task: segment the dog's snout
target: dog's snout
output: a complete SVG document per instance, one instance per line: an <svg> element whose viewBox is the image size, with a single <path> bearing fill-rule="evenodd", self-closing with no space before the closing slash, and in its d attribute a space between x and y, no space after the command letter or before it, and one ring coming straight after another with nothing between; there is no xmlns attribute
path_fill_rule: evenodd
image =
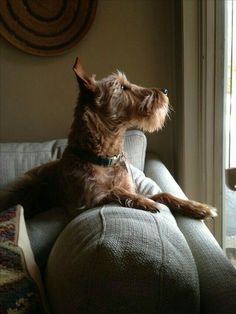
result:
<svg viewBox="0 0 236 314"><path fill-rule="evenodd" d="M161 91L166 95L168 95L168 89L166 88L162 88Z"/></svg>

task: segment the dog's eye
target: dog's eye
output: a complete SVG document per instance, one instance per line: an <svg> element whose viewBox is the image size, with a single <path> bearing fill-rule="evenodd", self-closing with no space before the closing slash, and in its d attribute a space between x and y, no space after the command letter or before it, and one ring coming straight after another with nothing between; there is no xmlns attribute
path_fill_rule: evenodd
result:
<svg viewBox="0 0 236 314"><path fill-rule="evenodd" d="M121 89L125 91L126 90L128 90L128 86L123 84L121 85Z"/></svg>

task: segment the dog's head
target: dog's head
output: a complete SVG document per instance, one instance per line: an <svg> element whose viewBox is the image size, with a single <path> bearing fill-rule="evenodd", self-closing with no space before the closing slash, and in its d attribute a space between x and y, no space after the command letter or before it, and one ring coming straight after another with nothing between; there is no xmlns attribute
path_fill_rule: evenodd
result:
<svg viewBox="0 0 236 314"><path fill-rule="evenodd" d="M115 73L99 81L95 80L95 76L90 77L84 70L79 59L77 57L74 68L80 87L80 100L79 105L85 106L86 110L90 110L100 117L103 122L107 124L110 129L137 127L145 131L153 132L163 127L166 117L168 114L169 102L166 90L162 90L157 88L146 88L130 83L124 74L118 71Z"/></svg>

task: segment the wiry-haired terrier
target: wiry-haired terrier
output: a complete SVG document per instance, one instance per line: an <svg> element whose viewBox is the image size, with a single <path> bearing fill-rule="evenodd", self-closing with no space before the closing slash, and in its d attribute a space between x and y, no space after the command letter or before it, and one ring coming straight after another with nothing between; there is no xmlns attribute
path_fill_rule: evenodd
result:
<svg viewBox="0 0 236 314"><path fill-rule="evenodd" d="M215 210L208 205L188 200L183 200L166 193L155 194L149 198L137 194L130 175L125 164L125 158L123 152L123 140L126 129L132 127L137 127L145 131L152 132L162 128L168 113L169 101L167 95L167 91L156 88L144 88L131 83L127 79L125 75L119 72L99 81L95 80L95 76L89 77L84 70L79 59L77 58L74 68L80 88L80 93L78 103L75 109L74 118L68 140L68 144L60 160L53 161L33 169L28 172L16 182L3 190L0 196L0 210L4 209L19 203L23 205L27 216L32 215L35 211L53 207L64 207L68 209L82 208L86 209L111 202L116 202L124 206L152 212L159 211L159 203L165 204L173 211L199 219L216 215Z"/></svg>

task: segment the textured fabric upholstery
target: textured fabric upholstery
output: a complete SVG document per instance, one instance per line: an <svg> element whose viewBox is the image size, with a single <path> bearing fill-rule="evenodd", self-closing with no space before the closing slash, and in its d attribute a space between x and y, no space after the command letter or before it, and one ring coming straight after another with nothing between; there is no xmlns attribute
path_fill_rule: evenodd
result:
<svg viewBox="0 0 236 314"><path fill-rule="evenodd" d="M230 263L225 256L222 250L206 226L202 221L198 221L185 217L178 216L176 219L178 226L184 235L192 252L198 270L201 296L201 314L219 314L223 313L232 314L236 313L236 270Z"/></svg>
<svg viewBox="0 0 236 314"><path fill-rule="evenodd" d="M42 143L0 143L0 177L1 179L0 184L0 188L6 184L10 183L23 174L27 171L34 167L55 159L59 157L66 144L66 140L56 140Z"/></svg>
<svg viewBox="0 0 236 314"><path fill-rule="evenodd" d="M34 253L36 262L41 270L45 268L50 251L55 241L60 233L64 228L70 220L68 213L62 208L52 208L50 211L42 212L27 220L27 230L31 243L32 249Z"/></svg>
<svg viewBox="0 0 236 314"><path fill-rule="evenodd" d="M140 210L125 208L115 205L107 205L105 206L89 210L74 219L60 235L50 254L47 271L47 288L53 310L57 313L64 313L66 310L73 313L150 313L198 313L200 300L197 269L190 250L185 239L177 226L175 219L166 206L162 206L161 213L153 214ZM159 187L150 179L145 177L141 171L131 165L131 172L139 193L144 195L156 193L160 191Z"/></svg>
<svg viewBox="0 0 236 314"><path fill-rule="evenodd" d="M163 192L168 192L178 197L185 199L187 198L186 196L169 171L165 166L159 159L157 155L153 153L147 153L144 172L145 172L146 176L150 178L155 182L157 183L160 188Z"/></svg>
<svg viewBox="0 0 236 314"><path fill-rule="evenodd" d="M164 207L161 214L153 214L140 210L130 209L114 205L110 205L90 210L80 215L71 222L60 235L53 248L49 257L46 280L48 293L52 308L55 313L80 313L95 314L106 313L113 314L133 313L152 314L156 313L169 314L199 313L199 296L198 277L195 264L190 250L172 215Z"/></svg>
<svg viewBox="0 0 236 314"><path fill-rule="evenodd" d="M198 270L201 295L201 314L219 314L224 313L231 314L236 313L236 270L228 261L219 245L206 226L203 221L196 220L178 215L176 215L175 218L179 228L185 237L192 252ZM148 154L145 165L145 171L148 176L155 180L162 190L163 191L169 192L181 198L187 198L162 162L158 160L156 154Z"/></svg>
<svg viewBox="0 0 236 314"><path fill-rule="evenodd" d="M127 153L129 162L134 166L139 169L143 171L144 167L146 151L147 144L146 137L143 132L136 130L131 130L126 132L124 144L124 151Z"/></svg>

